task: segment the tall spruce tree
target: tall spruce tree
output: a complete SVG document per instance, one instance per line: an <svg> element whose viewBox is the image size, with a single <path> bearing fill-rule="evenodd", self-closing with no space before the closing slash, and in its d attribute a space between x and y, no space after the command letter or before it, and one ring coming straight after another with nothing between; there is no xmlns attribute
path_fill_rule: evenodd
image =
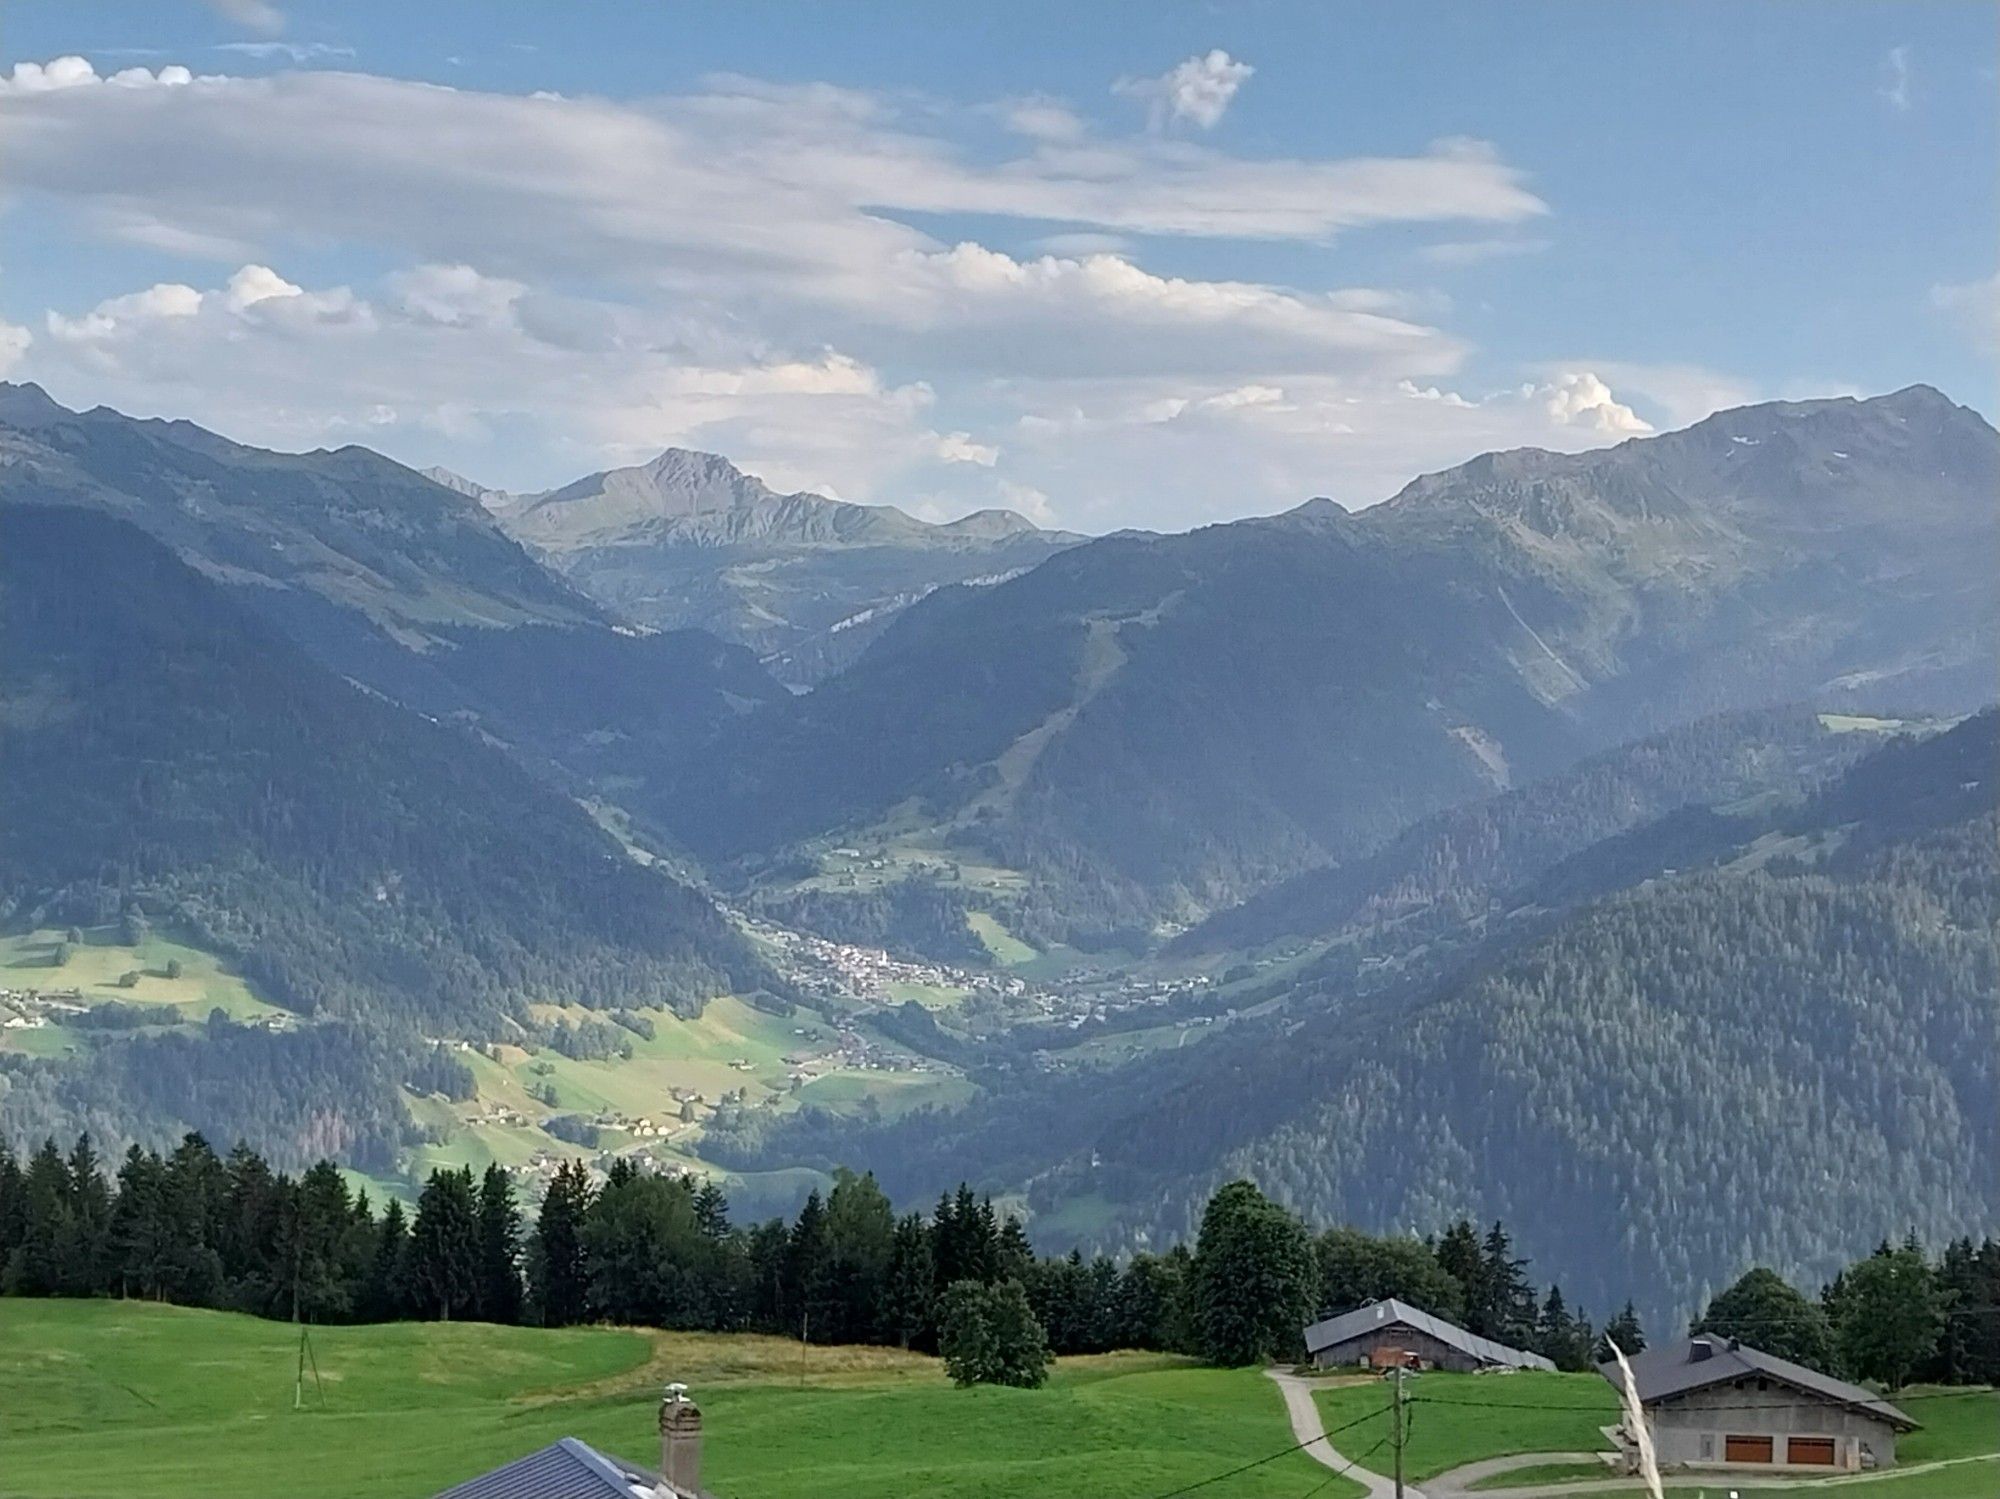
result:
<svg viewBox="0 0 2000 1499"><path fill-rule="evenodd" d="M587 1316L589 1279L583 1244L583 1229L593 1196L588 1176L580 1163L571 1160L558 1167L540 1208L530 1260L531 1294L541 1322L548 1326L566 1326L582 1321Z"/></svg>
<svg viewBox="0 0 2000 1499"><path fill-rule="evenodd" d="M520 1215L515 1203L512 1183L504 1169L494 1162L487 1167L480 1184L478 1202L480 1249L480 1272L474 1314L483 1321L510 1324L519 1321L522 1296L520 1264Z"/></svg>
<svg viewBox="0 0 2000 1499"><path fill-rule="evenodd" d="M422 1315L442 1320L465 1317L473 1307L480 1274L480 1238L476 1196L469 1169L455 1170L434 1169L420 1194L409 1252L410 1282L415 1303Z"/></svg>

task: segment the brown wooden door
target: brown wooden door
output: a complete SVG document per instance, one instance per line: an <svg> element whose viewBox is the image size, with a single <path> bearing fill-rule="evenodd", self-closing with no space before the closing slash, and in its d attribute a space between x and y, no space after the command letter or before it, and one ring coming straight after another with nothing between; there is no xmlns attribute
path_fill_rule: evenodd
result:
<svg viewBox="0 0 2000 1499"><path fill-rule="evenodd" d="M1774 1460L1774 1439L1769 1436L1743 1435L1725 1435L1725 1461L1733 1463L1756 1464L1771 1464Z"/></svg>
<svg viewBox="0 0 2000 1499"><path fill-rule="evenodd" d="M1833 1466L1835 1462L1835 1443L1831 1437L1790 1437L1787 1444L1787 1458L1789 1463L1795 1465L1816 1465Z"/></svg>

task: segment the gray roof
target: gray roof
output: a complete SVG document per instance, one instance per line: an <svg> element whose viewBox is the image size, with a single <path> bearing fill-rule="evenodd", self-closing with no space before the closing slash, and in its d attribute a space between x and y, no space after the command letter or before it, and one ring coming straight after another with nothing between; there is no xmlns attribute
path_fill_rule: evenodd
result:
<svg viewBox="0 0 2000 1499"><path fill-rule="evenodd" d="M657 1474L602 1453L575 1438L565 1437L553 1444L439 1493L434 1499L650 1499L661 1491Z"/></svg>
<svg viewBox="0 0 2000 1499"><path fill-rule="evenodd" d="M1749 1377L1764 1377L1838 1405L1864 1410L1904 1430L1916 1429L1920 1423L1868 1390L1718 1335L1647 1349L1629 1359L1641 1404L1651 1404L1704 1388ZM1620 1382L1616 1362L1600 1365L1600 1372L1615 1385ZM1706 1358L1694 1358L1695 1342L1706 1341L1711 1349Z"/></svg>
<svg viewBox="0 0 2000 1499"><path fill-rule="evenodd" d="M1390 1297L1314 1324L1304 1331L1307 1352L1315 1354L1325 1348L1344 1343L1378 1329L1401 1323L1486 1363L1500 1366L1553 1370L1555 1365L1544 1357L1473 1334L1445 1320Z"/></svg>

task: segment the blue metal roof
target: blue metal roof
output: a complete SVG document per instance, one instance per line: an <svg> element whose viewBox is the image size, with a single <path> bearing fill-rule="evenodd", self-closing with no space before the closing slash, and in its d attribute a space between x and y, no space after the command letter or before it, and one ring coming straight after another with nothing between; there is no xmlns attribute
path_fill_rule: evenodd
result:
<svg viewBox="0 0 2000 1499"><path fill-rule="evenodd" d="M602 1454L576 1438L567 1438L442 1492L435 1499L650 1499L659 1491L657 1474Z"/></svg>

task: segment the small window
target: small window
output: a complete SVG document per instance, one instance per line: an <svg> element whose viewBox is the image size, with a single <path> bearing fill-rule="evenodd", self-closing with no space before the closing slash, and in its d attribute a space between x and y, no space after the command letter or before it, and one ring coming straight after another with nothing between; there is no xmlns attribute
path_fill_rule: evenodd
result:
<svg viewBox="0 0 2000 1499"><path fill-rule="evenodd" d="M1774 1462L1774 1439L1770 1436L1732 1434L1724 1436L1724 1460L1731 1463L1756 1464L1770 1464Z"/></svg>

